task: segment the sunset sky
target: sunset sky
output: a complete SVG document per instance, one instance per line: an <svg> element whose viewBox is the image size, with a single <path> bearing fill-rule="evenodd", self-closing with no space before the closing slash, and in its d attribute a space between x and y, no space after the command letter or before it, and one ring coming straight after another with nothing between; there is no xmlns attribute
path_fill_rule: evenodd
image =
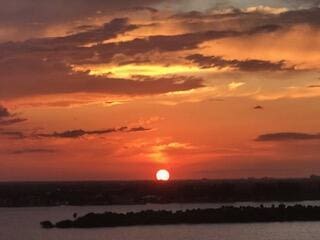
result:
<svg viewBox="0 0 320 240"><path fill-rule="evenodd" d="M84 180L153 179L156 170L163 168L168 169L173 179L269 177L297 177L320 174L320 0L314 0L174 0L119 0L115 1L97 0L0 0L0 181L23 180Z"/></svg>

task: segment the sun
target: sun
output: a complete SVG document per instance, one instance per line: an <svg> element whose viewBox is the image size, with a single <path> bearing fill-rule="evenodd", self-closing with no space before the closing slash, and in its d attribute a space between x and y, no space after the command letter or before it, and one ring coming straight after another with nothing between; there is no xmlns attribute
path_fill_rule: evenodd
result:
<svg viewBox="0 0 320 240"><path fill-rule="evenodd" d="M157 171L156 175L156 179L159 181L168 181L170 178L170 174L168 170L164 169L161 169Z"/></svg>

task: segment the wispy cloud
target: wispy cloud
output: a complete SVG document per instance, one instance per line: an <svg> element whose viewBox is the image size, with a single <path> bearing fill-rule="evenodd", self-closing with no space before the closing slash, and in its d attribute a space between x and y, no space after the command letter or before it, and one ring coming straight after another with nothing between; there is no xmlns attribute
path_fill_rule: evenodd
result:
<svg viewBox="0 0 320 240"><path fill-rule="evenodd" d="M27 120L28 119L24 118L17 117L17 114L11 113L10 113L8 109L3 106L0 105L0 125L2 125L6 126L11 125L22 122L27 121Z"/></svg>
<svg viewBox="0 0 320 240"><path fill-rule="evenodd" d="M0 135L6 136L10 138L17 139L21 139L25 138L25 136L23 132L19 131L0 131Z"/></svg>
<svg viewBox="0 0 320 240"><path fill-rule="evenodd" d="M310 140L320 140L320 133L316 134L305 133L295 132L281 132L277 133L273 133L265 134L259 136L254 140L263 142L268 141L291 141Z"/></svg>
<svg viewBox="0 0 320 240"><path fill-rule="evenodd" d="M139 132L152 130L149 128L141 127L141 126L139 127L134 127L130 128L126 127L114 128L100 130L96 130L88 131L80 129L74 130L68 130L63 132L59 132L47 133L36 134L36 136L41 137L46 137L65 138L78 138L87 135L101 135L119 132L124 132L128 133L133 132Z"/></svg>
<svg viewBox="0 0 320 240"><path fill-rule="evenodd" d="M264 108L264 107L260 105L256 105L258 106L253 107L253 109L258 110L263 110Z"/></svg>
<svg viewBox="0 0 320 240"><path fill-rule="evenodd" d="M15 150L9 153L14 154L48 154L57 152L56 150L52 149L35 148L31 148L27 149L28 148L24 149Z"/></svg>
<svg viewBox="0 0 320 240"><path fill-rule="evenodd" d="M281 71L294 70L294 67L287 67L285 61L281 61L275 62L254 59L242 60L237 60L235 59L231 60L227 60L219 56L206 56L199 54L195 54L187 57L187 59L195 63L202 68L232 68L241 71L251 72L256 71Z"/></svg>
<svg viewBox="0 0 320 240"><path fill-rule="evenodd" d="M228 84L229 91L230 90L235 90L242 86L246 84L245 82L232 82Z"/></svg>

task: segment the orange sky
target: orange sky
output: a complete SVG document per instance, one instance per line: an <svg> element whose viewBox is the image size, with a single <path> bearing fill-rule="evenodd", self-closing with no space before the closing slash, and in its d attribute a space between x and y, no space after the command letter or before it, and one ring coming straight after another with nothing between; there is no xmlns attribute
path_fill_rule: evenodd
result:
<svg viewBox="0 0 320 240"><path fill-rule="evenodd" d="M21 180L91 180L118 179L153 179L157 169L164 168L169 170L173 179L208 178L281 177L296 177L320 173L320 125L319 121L320 113L320 8L316 1L234 1L223 4L219 1L199 1L179 0L174 2L165 0L120 0L113 3L99 0L81 1L71 4L65 0L56 6L49 0L26 3L19 1L13 4L0 0L0 80L0 181Z"/></svg>

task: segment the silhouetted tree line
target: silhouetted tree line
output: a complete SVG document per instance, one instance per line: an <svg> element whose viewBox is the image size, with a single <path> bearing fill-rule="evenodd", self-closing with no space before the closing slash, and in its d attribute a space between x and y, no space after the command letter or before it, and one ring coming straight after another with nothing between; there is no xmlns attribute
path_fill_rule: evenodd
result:
<svg viewBox="0 0 320 240"><path fill-rule="evenodd" d="M54 224L49 221L40 222L43 228L87 228L110 227L122 226L145 225L183 224L225 223L239 223L262 222L274 222L297 221L320 221L320 207L296 205L294 206L286 206L281 204L278 206L267 207L262 206L258 207L223 207L215 209L197 209L175 212L163 210L158 211L150 210L138 212L118 213L109 212L101 213L91 213L73 220L64 220Z"/></svg>
<svg viewBox="0 0 320 240"><path fill-rule="evenodd" d="M183 203L192 202L196 203L207 202L225 202L248 201L290 201L313 200L320 200L320 181L318 176L314 176L304 179L267 179L218 180L174 181L161 183L153 181L139 181L97 182L73 182L29 183L0 183L0 207L44 206L73 205L101 205L124 204L165 203Z"/></svg>

